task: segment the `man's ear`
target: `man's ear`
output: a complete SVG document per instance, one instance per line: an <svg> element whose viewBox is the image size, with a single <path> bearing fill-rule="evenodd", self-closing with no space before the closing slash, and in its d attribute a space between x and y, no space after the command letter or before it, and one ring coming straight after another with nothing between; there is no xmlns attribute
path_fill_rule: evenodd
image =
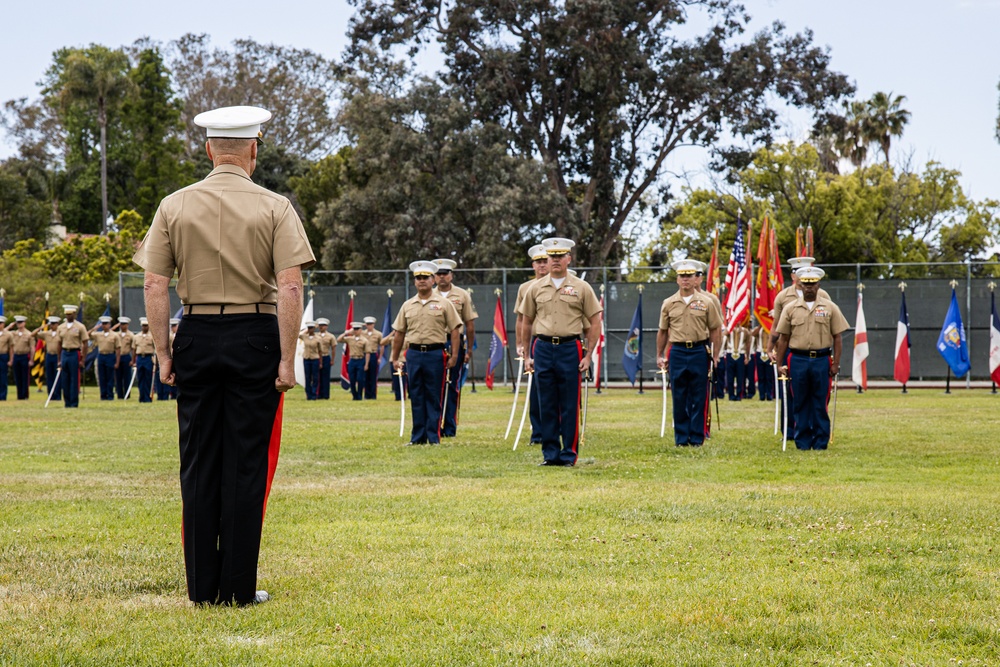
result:
<svg viewBox="0 0 1000 667"><path fill-rule="evenodd" d="M214 162L214 157L212 152L210 140L206 140L205 147L206 153L210 160Z"/></svg>

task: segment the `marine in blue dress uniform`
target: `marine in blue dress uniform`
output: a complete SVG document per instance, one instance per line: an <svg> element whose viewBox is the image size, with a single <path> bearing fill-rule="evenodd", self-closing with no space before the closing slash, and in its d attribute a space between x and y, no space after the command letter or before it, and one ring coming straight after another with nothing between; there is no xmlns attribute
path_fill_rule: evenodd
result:
<svg viewBox="0 0 1000 667"><path fill-rule="evenodd" d="M675 446L703 445L707 429L707 412L710 394L709 379L710 364L719 362L711 358L714 350L716 355L722 354L722 315L707 293L696 289L698 272L702 269L699 261L686 259L671 264L677 274L678 292L664 300L661 306L657 344L657 362L659 367L669 372L673 402Z"/></svg>
<svg viewBox="0 0 1000 667"><path fill-rule="evenodd" d="M91 338L98 350L97 365L100 395L100 400L113 400L116 373L120 358L121 341L117 334L111 330L111 318L103 315L100 319L100 329L91 332Z"/></svg>
<svg viewBox="0 0 1000 667"><path fill-rule="evenodd" d="M414 261L409 268L413 272L417 295L403 303L393 323L394 334L390 359L395 369L401 373L405 368L411 405L413 425L409 445L439 444L441 435L441 413L445 388L445 372L455 368L459 360L457 356L449 355L446 349L446 341L450 342L452 350L458 350L461 320L452 303L435 292L433 278L438 268L435 263L427 261ZM408 346L404 362L401 356L404 339Z"/></svg>
<svg viewBox="0 0 1000 667"><path fill-rule="evenodd" d="M581 379L590 369L593 354L599 339L602 308L591 286L568 272L575 243L569 239L553 237L541 241L548 256L549 274L531 283L518 310L521 317L520 341L529 341L525 365L526 371L535 373L534 382L539 385L541 442L544 461L539 465L554 466L574 466L578 458L579 445ZM587 336L586 349L582 340L583 335Z"/></svg>
<svg viewBox="0 0 1000 667"><path fill-rule="evenodd" d="M832 379L838 374L842 348L841 334L849 329L849 325L838 307L829 299L819 295L819 282L825 274L819 267L807 267L798 270L799 284L802 290L802 296L784 307L780 320L775 329L779 335L776 348L778 358L790 358L789 365L778 370L790 374L790 393L793 398L795 418L792 435L798 450L826 449L830 438L830 421L827 409Z"/></svg>

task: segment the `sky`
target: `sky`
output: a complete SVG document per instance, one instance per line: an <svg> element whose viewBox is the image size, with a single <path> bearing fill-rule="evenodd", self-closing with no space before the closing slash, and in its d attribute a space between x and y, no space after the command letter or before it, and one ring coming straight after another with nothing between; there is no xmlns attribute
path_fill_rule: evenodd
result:
<svg viewBox="0 0 1000 667"><path fill-rule="evenodd" d="M780 19L791 33L812 28L815 42L830 48L833 68L856 82L858 99L867 99L878 90L907 96L903 106L911 112L911 120L895 150L894 160L909 155L916 166L934 160L963 173L962 184L974 199L1000 198L1000 146L994 138L1000 77L1000 50L995 47L995 27L1000 24L1000 0L743 0L756 29ZM37 85L57 48L98 43L108 46L127 45L144 35L165 43L189 32L210 34L214 46L226 46L239 37L310 49L332 58L339 56L346 43L345 32L352 9L344 0L285 0L281 3L245 0L233 12L234 4L177 0L165 5L124 0L50 0L41 18L34 3L14 2L3 10L5 33L0 45L0 100L39 96ZM707 161L704 151L691 150L678 154L669 166L675 172L703 172ZM802 140L809 131L808 117L787 116L786 138ZM13 154L13 147L0 139L0 159Z"/></svg>

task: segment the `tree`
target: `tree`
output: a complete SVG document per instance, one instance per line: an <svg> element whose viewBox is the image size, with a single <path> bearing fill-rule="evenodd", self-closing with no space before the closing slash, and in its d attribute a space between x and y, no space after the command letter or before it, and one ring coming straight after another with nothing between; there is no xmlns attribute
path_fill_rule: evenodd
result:
<svg viewBox="0 0 1000 667"><path fill-rule="evenodd" d="M0 252L12 248L17 241L32 238L45 240L48 235L49 214L45 203L32 195L29 190L29 183L24 174L17 171L15 160L0 165Z"/></svg>
<svg viewBox="0 0 1000 667"><path fill-rule="evenodd" d="M468 266L517 265L524 263L524 247L552 228L560 200L544 184L544 176L537 162L507 154L506 133L496 124L479 122L459 98L431 80L416 80L409 88L388 93L360 77L346 94L346 102L340 120L354 148L314 170L310 178L297 181L304 202L316 209L315 223L327 232L323 255L325 265L354 269L405 265L417 257L447 256ZM325 203L315 204L318 197L329 197Z"/></svg>
<svg viewBox="0 0 1000 667"><path fill-rule="evenodd" d="M65 113L73 108L95 114L100 134L100 155L101 161L100 184L101 190L102 224L106 227L108 214L107 173L108 142L107 133L109 110L117 108L132 89L132 82L128 75L130 64L125 53L119 49L112 50L101 45L93 44L85 49L64 49L56 53L56 62L46 74L47 86L44 93L56 99Z"/></svg>
<svg viewBox="0 0 1000 667"><path fill-rule="evenodd" d="M844 102L844 114L828 113L822 114L813 131L814 140L819 145L830 141L841 157L849 160L856 168L863 165L868 155L868 149L871 144L877 144L885 158L885 165L889 166L889 152L892 140L901 136L910 117L910 112L900 107L906 96L899 95L893 98L892 93L876 92L871 99L864 101L852 100Z"/></svg>
<svg viewBox="0 0 1000 667"><path fill-rule="evenodd" d="M78 283L110 283L116 281L120 271L141 271L131 260L148 227L136 211L121 211L107 235L84 238L77 236L66 242L49 249L37 250L30 255L32 259L42 264L52 279Z"/></svg>
<svg viewBox="0 0 1000 667"><path fill-rule="evenodd" d="M403 44L414 52L423 40L437 38L446 58L445 82L455 87L478 121L495 123L507 131L512 150L523 157L539 157L543 163L548 185L562 200L554 231L580 241L578 260L600 265L621 258L619 234L630 217L656 212L668 193L662 182L663 163L676 149L690 144L713 148L717 167L746 164L752 154L745 148L723 143L728 133L747 146L767 144L778 119L773 101L820 110L853 90L844 76L830 71L828 53L813 46L811 33L787 36L779 23L741 42L750 17L732 0L660 0L644 3L586 0L569 4L550 0L513 0L501 4L486 0L353 0L359 11L351 23L350 61L357 63ZM680 34L696 11L711 24L704 33L689 39Z"/></svg>
<svg viewBox="0 0 1000 667"><path fill-rule="evenodd" d="M904 128L910 117L910 112L900 107L907 97L899 94L893 98L892 93L876 92L866 104L866 121L864 130L868 140L879 145L885 157L885 164L889 165L889 151L892 138L902 136Z"/></svg>

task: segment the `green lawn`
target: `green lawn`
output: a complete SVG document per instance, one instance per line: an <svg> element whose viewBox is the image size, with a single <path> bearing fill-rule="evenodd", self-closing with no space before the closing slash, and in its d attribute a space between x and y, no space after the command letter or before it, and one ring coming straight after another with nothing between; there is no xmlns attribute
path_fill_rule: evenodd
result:
<svg viewBox="0 0 1000 667"><path fill-rule="evenodd" d="M259 583L274 599L259 608L194 609L185 599L181 547L174 404L100 404L92 387L78 410L42 409L42 395L0 406L0 665L582 665L899 665L1000 664L998 570L999 398L986 391L841 393L835 443L828 452L782 451L772 432L774 404L723 402L721 428L703 449L678 448L659 436L660 394L621 389L591 396L587 439L577 468L537 468L540 451L523 443L515 453L502 437L511 398L509 390L464 395L460 437L439 447L403 447L398 434L399 405L384 391L376 403L354 403L339 389L331 402L306 402L298 389L286 401L283 450L265 524Z"/></svg>

